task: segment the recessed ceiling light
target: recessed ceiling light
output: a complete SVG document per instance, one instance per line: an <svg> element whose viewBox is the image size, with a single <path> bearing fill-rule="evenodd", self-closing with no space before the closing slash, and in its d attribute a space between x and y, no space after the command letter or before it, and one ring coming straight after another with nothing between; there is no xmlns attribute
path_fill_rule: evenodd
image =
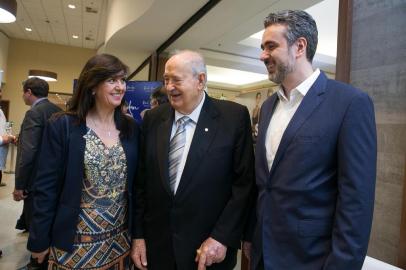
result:
<svg viewBox="0 0 406 270"><path fill-rule="evenodd" d="M32 28L26 27L25 30L29 32L33 31L32 30Z"/></svg>
<svg viewBox="0 0 406 270"><path fill-rule="evenodd" d="M71 9L75 9L77 7L75 5L71 4L70 4L67 6Z"/></svg>
<svg viewBox="0 0 406 270"><path fill-rule="evenodd" d="M77 35L72 35L72 38L77 39L80 37Z"/></svg>

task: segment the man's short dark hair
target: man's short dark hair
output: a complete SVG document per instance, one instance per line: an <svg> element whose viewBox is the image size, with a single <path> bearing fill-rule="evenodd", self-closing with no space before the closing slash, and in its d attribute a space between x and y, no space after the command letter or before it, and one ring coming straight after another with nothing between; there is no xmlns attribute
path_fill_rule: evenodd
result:
<svg viewBox="0 0 406 270"><path fill-rule="evenodd" d="M39 98L48 96L49 88L49 87L48 83L44 80L36 77L31 77L33 78L30 78L23 83L23 91L26 92L30 89L32 94L37 97Z"/></svg>
<svg viewBox="0 0 406 270"><path fill-rule="evenodd" d="M297 39L301 37L305 38L307 40L307 44L306 55L309 62L311 63L315 54L317 46L318 40L318 32L316 23L310 14L304 11L300 10L285 10L274 13L271 13L265 18L264 23L265 28L272 25L277 24L285 25L287 28L285 35L289 46L292 46Z"/></svg>
<svg viewBox="0 0 406 270"><path fill-rule="evenodd" d="M168 100L168 96L167 96L165 88L162 86L160 86L156 88L152 91L151 98L156 99L159 105L170 102Z"/></svg>

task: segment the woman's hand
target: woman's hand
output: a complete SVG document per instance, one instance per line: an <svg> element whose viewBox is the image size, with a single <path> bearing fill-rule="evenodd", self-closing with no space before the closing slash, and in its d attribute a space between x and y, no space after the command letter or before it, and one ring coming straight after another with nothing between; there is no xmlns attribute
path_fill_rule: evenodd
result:
<svg viewBox="0 0 406 270"><path fill-rule="evenodd" d="M40 252L36 253L38 252L32 252L32 258L37 259L37 261L40 265L43 262L46 256L49 252L49 248L44 251Z"/></svg>

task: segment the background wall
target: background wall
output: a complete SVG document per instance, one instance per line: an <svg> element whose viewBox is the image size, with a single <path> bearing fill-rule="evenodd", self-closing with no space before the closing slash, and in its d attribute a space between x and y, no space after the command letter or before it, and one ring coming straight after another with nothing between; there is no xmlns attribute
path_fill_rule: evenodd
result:
<svg viewBox="0 0 406 270"><path fill-rule="evenodd" d="M58 76L58 82L49 82L50 91L57 92L72 93L73 87L73 80L79 76L81 70L88 59L92 56L96 54L96 50L87 49L57 45L33 41L14 39L10 39L9 44L7 66L6 83L3 89L3 100L10 100L9 120L14 122L13 132L16 133L19 131L21 123L25 113L30 108L24 104L22 97L22 82L28 78L28 69L41 69L56 72Z"/></svg>
<svg viewBox="0 0 406 270"><path fill-rule="evenodd" d="M2 79L1 81L4 82L5 80L5 76L7 72L6 70L7 68L7 60L9 44L9 38L2 33L0 31L0 70L3 70Z"/></svg>
<svg viewBox="0 0 406 270"><path fill-rule="evenodd" d="M378 162L375 207L372 232L369 246L368 255L396 266L399 256L406 256L399 253L402 200L405 175L406 143L406 40L404 28L406 24L406 2L394 0L379 1L353 0L353 22L351 76L351 84L368 92L374 101L376 114L378 137Z"/></svg>

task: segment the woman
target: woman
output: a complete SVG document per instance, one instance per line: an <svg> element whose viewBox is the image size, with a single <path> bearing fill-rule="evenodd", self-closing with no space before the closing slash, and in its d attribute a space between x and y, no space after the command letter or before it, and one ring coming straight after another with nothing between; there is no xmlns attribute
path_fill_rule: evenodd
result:
<svg viewBox="0 0 406 270"><path fill-rule="evenodd" d="M45 130L35 185L33 218L27 247L32 253L32 257L41 263L49 252L49 269L128 269L129 261L131 217L132 189L137 161L138 141L138 129L133 119L123 114L122 107L124 103L125 79L128 68L117 58L111 55L101 54L93 57L87 62L80 75L77 86L68 111L52 119Z"/></svg>

